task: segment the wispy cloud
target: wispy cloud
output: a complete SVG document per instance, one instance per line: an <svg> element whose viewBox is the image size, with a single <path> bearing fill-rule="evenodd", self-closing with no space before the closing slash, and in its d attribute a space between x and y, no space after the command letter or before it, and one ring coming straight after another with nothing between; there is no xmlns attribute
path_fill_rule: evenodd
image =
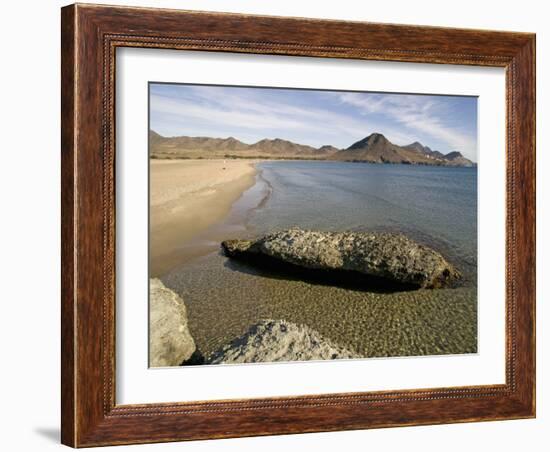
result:
<svg viewBox="0 0 550 452"><path fill-rule="evenodd" d="M470 155L476 153L477 141L475 130L468 130L463 127L457 127L452 115L460 113L453 110L452 105L453 97L399 94L386 95L382 94L373 94L363 95L356 93L344 93L339 96L342 103L351 105L359 109L363 114L374 115L378 114L388 116L406 128L410 134L425 135L432 137L434 141L446 143L448 147L454 150L459 150Z"/></svg>
<svg viewBox="0 0 550 452"><path fill-rule="evenodd" d="M330 144L340 147L345 147L373 132L381 132L398 145L418 141L442 151L458 150L475 159L476 143L475 118L464 118L475 113L475 101L469 100L470 107L465 109L463 100L449 97L298 90L187 85L152 84L150 97L151 127L164 135L186 135L233 136L249 143L264 138L278 137L315 146Z"/></svg>
<svg viewBox="0 0 550 452"><path fill-rule="evenodd" d="M366 120L333 112L329 109L309 108L278 100L275 92L271 92L269 98L262 96L261 90L249 90L245 93L239 92L239 88L227 88L215 87L210 89L202 87L190 87L186 95L178 97L152 92L151 97L151 111L154 122L163 118L180 123L183 130L194 123L209 124L212 129L219 128L226 130L231 127L236 130L243 129L256 132L258 140L271 134L284 137L297 132L301 135L308 134L302 142L317 145L327 144L327 139L342 141L346 147L349 141L362 137L369 126Z"/></svg>

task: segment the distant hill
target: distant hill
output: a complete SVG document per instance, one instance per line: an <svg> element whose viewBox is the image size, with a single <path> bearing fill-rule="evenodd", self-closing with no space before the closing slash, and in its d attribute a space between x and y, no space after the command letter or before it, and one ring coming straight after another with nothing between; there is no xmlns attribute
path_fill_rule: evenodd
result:
<svg viewBox="0 0 550 452"><path fill-rule="evenodd" d="M331 145L324 145L317 149L318 152L323 153L326 155L332 154L337 152L341 150Z"/></svg>
<svg viewBox="0 0 550 452"><path fill-rule="evenodd" d="M298 155L305 156L303 155L315 156L317 149L311 146L298 144L293 142L277 138L275 139L264 139L256 143L249 146L250 151L258 152L276 156L281 155L281 156L290 155Z"/></svg>
<svg viewBox="0 0 550 452"><path fill-rule="evenodd" d="M399 146L392 143L383 135L378 133L374 133L351 145L346 149L340 151L330 156L331 160L352 161L359 162L382 163L423 164L427 165L446 166L464 166L471 167L476 165L473 162L465 158L458 152L454 152L444 155L438 151L434 151L418 142L415 142L405 146Z"/></svg>
<svg viewBox="0 0 550 452"><path fill-rule="evenodd" d="M234 151L247 149L248 145L232 137L227 138L191 137L182 136L178 137L163 137L153 131L154 134L150 140L152 152L165 152L170 153L172 152L179 153L186 150L217 151Z"/></svg>
<svg viewBox="0 0 550 452"><path fill-rule="evenodd" d="M419 164L445 166L476 166L473 162L464 157L460 152L454 151L445 155L417 142L412 143L406 146L399 146L392 143L383 135L379 133L374 133L354 143L346 149L339 149L331 145L325 145L318 148L300 144L278 138L272 139L264 139L252 144L247 144L235 138L189 137L190 136L164 137L152 130L149 133L150 154L152 158L262 158L285 159L331 160L361 162Z"/></svg>
<svg viewBox="0 0 550 452"><path fill-rule="evenodd" d="M236 157L244 158L249 157L272 158L300 158L311 159L326 158L326 156L339 150L331 146L324 146L320 149L307 145L299 144L278 138L272 139L264 139L250 145L242 142L232 137L226 138L194 137L183 136L177 137L163 137L154 131L150 131L149 139L151 156L158 158L219 158Z"/></svg>
<svg viewBox="0 0 550 452"><path fill-rule="evenodd" d="M408 149L391 143L384 135L378 133L374 133L353 144L346 149L332 155L330 159L349 161L359 161L375 163L430 163L428 157L423 153L414 149Z"/></svg>
<svg viewBox="0 0 550 452"><path fill-rule="evenodd" d="M423 146L420 142L415 142L403 147L406 149L413 150L430 157L435 160L446 160L446 165L463 166L475 166L475 163L464 157L460 152L456 151L449 152L448 154L444 154L436 150L432 150L427 146Z"/></svg>
<svg viewBox="0 0 550 452"><path fill-rule="evenodd" d="M156 132L150 129L149 134L149 140L150 148L157 146L162 143L165 139L165 138Z"/></svg>
<svg viewBox="0 0 550 452"><path fill-rule="evenodd" d="M450 152L442 157L450 163L447 164L454 166L465 166L469 167L474 166L476 165L468 159L463 156L460 152L456 151L452 152Z"/></svg>
<svg viewBox="0 0 550 452"><path fill-rule="evenodd" d="M422 145L422 144L417 141L405 146L403 146L404 148L426 154L431 154L433 151L427 146Z"/></svg>

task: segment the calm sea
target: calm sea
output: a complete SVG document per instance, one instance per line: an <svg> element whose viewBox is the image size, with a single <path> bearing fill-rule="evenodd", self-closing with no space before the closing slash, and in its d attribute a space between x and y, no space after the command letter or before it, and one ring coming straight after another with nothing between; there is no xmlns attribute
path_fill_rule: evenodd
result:
<svg viewBox="0 0 550 452"><path fill-rule="evenodd" d="M324 230L379 230L400 231L441 251L469 273L476 270L477 256L477 169L399 165L392 165L309 161L305 162L265 162L258 165L260 170L258 191L262 183L267 186L268 196L246 217L247 227L258 233L294 226Z"/></svg>
<svg viewBox="0 0 550 452"><path fill-rule="evenodd" d="M262 319L282 319L309 326L337 343L353 348L365 356L390 356L471 353L477 351L477 169L331 162L273 161L258 164L257 183L236 202L224 222L211 228L189 246L208 246L209 253L185 263L162 277L163 281L181 295L187 306L191 331L201 351L210 353L246 331L249 326ZM439 251L463 273L465 279L460 288L389 293L349 290L345 288L277 277L224 256L220 253L219 242L224 239L256 236L292 226L323 230L387 231L401 232Z"/></svg>

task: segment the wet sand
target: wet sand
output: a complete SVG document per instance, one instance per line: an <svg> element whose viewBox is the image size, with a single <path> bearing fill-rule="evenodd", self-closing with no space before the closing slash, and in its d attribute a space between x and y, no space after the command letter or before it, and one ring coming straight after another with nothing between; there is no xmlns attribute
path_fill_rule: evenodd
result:
<svg viewBox="0 0 550 452"><path fill-rule="evenodd" d="M254 184L256 171L253 160L150 160L150 277L159 276L178 265L184 260L186 252L182 245L225 217L233 204L243 193ZM195 249L195 254L200 255L200 250Z"/></svg>

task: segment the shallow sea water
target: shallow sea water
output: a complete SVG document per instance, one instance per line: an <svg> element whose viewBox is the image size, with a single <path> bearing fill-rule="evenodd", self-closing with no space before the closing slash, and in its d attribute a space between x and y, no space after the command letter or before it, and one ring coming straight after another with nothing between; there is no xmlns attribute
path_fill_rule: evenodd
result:
<svg viewBox="0 0 550 452"><path fill-rule="evenodd" d="M180 294L186 303L190 329L201 352L207 355L244 333L252 324L266 318L281 319L309 326L328 338L367 357L476 353L477 347L477 169L328 162L265 162L258 165L257 183L237 201L225 221L209 229L185 246L208 245L210 252L203 256L189 260L162 277L166 285ZM224 257L219 250L219 240L240 237L252 237L292 226L325 230L379 230L401 232L438 250L465 275L460 288L398 292L382 292L363 287L336 286L319 281L303 280L292 275L260 269Z"/></svg>

